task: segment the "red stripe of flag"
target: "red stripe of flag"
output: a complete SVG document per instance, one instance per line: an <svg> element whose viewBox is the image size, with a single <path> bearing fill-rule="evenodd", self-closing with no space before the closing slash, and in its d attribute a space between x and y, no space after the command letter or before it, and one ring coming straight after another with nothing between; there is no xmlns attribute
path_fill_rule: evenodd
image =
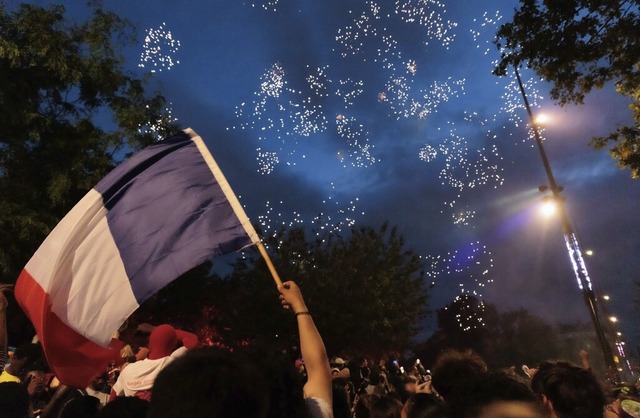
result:
<svg viewBox="0 0 640 418"><path fill-rule="evenodd" d="M69 327L51 310L51 303L48 295L26 270L23 270L16 284L14 291L18 302L33 324L43 347L48 363L55 372L59 380L70 386L80 389L86 388L89 382L105 371L108 364L120 358L120 350L124 345L121 341L113 339L108 349L92 342Z"/></svg>

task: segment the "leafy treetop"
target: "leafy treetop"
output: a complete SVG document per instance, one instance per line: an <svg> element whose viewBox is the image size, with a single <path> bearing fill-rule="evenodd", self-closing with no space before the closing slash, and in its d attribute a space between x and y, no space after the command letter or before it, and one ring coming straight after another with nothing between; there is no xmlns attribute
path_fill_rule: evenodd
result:
<svg viewBox="0 0 640 418"><path fill-rule="evenodd" d="M620 127L606 137L592 138L592 144L597 150L615 142L609 152L621 168L630 169L633 178L640 178L640 36L640 11L636 0L566 0L560 1L538 0L521 0L520 8L516 9L512 21L502 25L497 32L496 46L501 50L501 59L493 72L498 75L506 75L510 67L524 65L532 69L541 77L552 83L551 97L562 105L569 103L583 103L585 96L594 89L599 89L612 82L619 93L630 98L634 121L633 125Z"/></svg>

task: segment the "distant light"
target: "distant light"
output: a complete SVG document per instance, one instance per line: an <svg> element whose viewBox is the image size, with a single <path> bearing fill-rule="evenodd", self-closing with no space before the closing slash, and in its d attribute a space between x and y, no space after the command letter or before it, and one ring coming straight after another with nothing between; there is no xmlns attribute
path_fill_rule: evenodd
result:
<svg viewBox="0 0 640 418"><path fill-rule="evenodd" d="M586 255L591 256L594 254L592 250L586 250L585 253Z"/></svg>
<svg viewBox="0 0 640 418"><path fill-rule="evenodd" d="M611 322L615 323L619 320L614 316L612 316L609 318Z"/></svg>
<svg viewBox="0 0 640 418"><path fill-rule="evenodd" d="M611 300L610 299L609 295L605 295L604 294L603 299L609 301L607 300Z"/></svg>
<svg viewBox="0 0 640 418"><path fill-rule="evenodd" d="M616 336L620 336L623 334L620 332L615 333L618 335Z"/></svg>

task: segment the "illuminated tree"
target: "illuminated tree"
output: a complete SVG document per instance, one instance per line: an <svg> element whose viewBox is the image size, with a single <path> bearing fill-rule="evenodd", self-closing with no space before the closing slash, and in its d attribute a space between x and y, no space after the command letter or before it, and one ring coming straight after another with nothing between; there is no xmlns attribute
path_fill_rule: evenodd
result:
<svg viewBox="0 0 640 418"><path fill-rule="evenodd" d="M395 230L384 226L377 230L367 227L353 229L347 238L334 235L309 240L303 229L293 228L268 239L274 263L283 280L293 280L299 283L329 352L376 356L395 351L402 351L410 346L427 308L427 295L423 287L421 262L417 254L403 248L404 242ZM295 322L290 312L284 312L278 300L278 293L263 261L257 256L237 261L231 275L219 283L217 301L220 313L218 325L236 340L252 340L258 338L273 340L295 335Z"/></svg>
<svg viewBox="0 0 640 418"><path fill-rule="evenodd" d="M432 363L439 352L445 349L450 348L462 350L471 349L479 353L485 353L485 344L489 340L490 328L487 324L493 325L498 314L494 305L485 303L473 296L462 295L443 307L437 310L437 319L438 329L426 342L422 343L418 349L421 358L428 364Z"/></svg>
<svg viewBox="0 0 640 418"><path fill-rule="evenodd" d="M473 296L461 296L437 311L438 329L427 341L420 345L417 351L426 364L433 362L440 351L447 348L452 348L462 350L471 349L480 354L492 369L514 366L519 367L523 364L535 365L546 359L557 358L561 352L557 329L524 309L512 310L500 314L493 304L481 301Z"/></svg>
<svg viewBox="0 0 640 418"><path fill-rule="evenodd" d="M637 35L640 31L640 12L636 0L565 0L561 1L521 0L520 8L516 10L511 22L502 25L498 31L496 43L503 56L494 72L499 75L505 75L511 66L524 64L531 68L541 77L553 83L551 97L562 105L569 103L583 103L585 96L595 88L598 89L612 83L619 93L631 99L630 107L635 121L633 125L620 127L608 136L593 138L592 143L597 150L613 143L610 153L620 167L630 169L633 178L640 178L640 67L640 39Z"/></svg>

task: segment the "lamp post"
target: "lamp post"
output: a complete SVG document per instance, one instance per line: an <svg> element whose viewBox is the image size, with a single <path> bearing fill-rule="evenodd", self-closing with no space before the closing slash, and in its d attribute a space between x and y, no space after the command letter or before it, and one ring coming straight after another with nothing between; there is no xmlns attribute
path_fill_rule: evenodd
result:
<svg viewBox="0 0 640 418"><path fill-rule="evenodd" d="M614 344L613 351L614 359L616 359L617 369L620 375L622 381L629 382L636 380L635 373L626 354L625 343L622 338L622 333L618 331L617 323L619 322L617 317L610 315L608 307L608 303L611 298L607 295L601 295L598 299L599 305L604 318L608 318L608 321L605 321L607 331Z"/></svg>
<svg viewBox="0 0 640 418"><path fill-rule="evenodd" d="M605 365L614 380L619 381L619 376L611 348L607 340L600 317L593 288L579 244L568 217L564 204L564 198L561 194L563 188L557 184L544 149L538 127L531 110L517 66L514 65L515 73L527 112L537 146L540 153L549 184L541 187L540 191L550 190L552 197L556 203L570 260L581 292L590 314L604 358Z"/></svg>

